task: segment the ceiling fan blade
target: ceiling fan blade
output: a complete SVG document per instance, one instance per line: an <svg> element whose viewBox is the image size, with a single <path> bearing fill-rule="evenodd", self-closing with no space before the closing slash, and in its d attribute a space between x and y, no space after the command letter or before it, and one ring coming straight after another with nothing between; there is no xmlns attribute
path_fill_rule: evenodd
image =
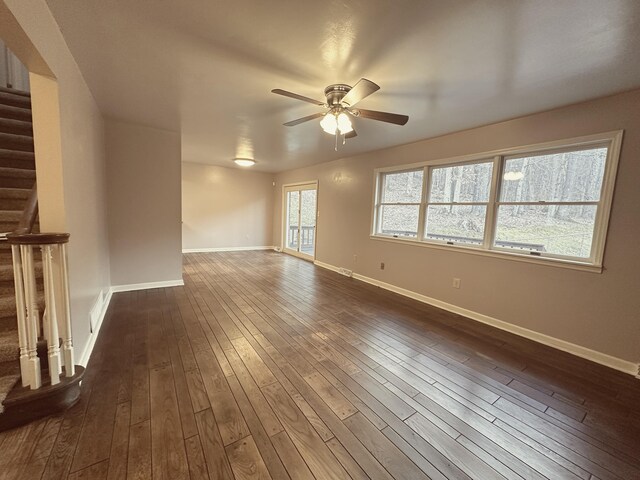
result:
<svg viewBox="0 0 640 480"><path fill-rule="evenodd" d="M378 85L362 77L356 84L344 97L341 102L346 104L352 107L363 99L380 89Z"/></svg>
<svg viewBox="0 0 640 480"><path fill-rule="evenodd" d="M345 138L348 139L349 139L353 138L357 136L357 134L355 130L352 130L352 131L346 134L345 133Z"/></svg>
<svg viewBox="0 0 640 480"><path fill-rule="evenodd" d="M409 121L409 117L405 115L396 114L392 113L376 111L361 109L357 109L358 114L357 116L364 118L400 125L404 125Z"/></svg>
<svg viewBox="0 0 640 480"><path fill-rule="evenodd" d="M320 106L324 106L326 103L316 100L290 92L280 89L274 89L270 92L277 94L296 99L310 103Z"/></svg>
<svg viewBox="0 0 640 480"><path fill-rule="evenodd" d="M314 119L319 118L324 116L325 114L324 112L321 112L307 116L285 123L283 124L286 126L294 126Z"/></svg>

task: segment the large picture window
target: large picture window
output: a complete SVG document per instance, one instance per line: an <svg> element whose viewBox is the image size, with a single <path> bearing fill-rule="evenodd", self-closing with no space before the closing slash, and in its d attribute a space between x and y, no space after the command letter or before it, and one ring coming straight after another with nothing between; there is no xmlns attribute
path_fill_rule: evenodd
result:
<svg viewBox="0 0 640 480"><path fill-rule="evenodd" d="M622 132L617 132L549 144L423 164L399 170L383 169L376 172L377 185L373 237L411 241L430 246L461 248L474 252L579 265L601 267L604 245Z"/></svg>

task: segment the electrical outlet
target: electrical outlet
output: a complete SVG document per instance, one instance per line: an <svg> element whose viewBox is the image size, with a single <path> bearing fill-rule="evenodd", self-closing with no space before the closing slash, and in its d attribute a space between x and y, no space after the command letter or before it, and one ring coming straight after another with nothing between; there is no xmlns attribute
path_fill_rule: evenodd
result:
<svg viewBox="0 0 640 480"><path fill-rule="evenodd" d="M452 284L453 288L459 289L461 284L461 280L458 278L453 278L453 280Z"/></svg>
<svg viewBox="0 0 640 480"><path fill-rule="evenodd" d="M383 270L385 269L385 264L386 263L382 262L380 264L380 269Z"/></svg>

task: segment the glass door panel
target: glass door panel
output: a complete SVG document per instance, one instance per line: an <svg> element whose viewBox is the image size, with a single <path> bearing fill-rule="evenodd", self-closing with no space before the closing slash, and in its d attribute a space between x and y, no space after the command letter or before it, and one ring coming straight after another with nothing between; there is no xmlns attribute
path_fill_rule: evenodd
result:
<svg viewBox="0 0 640 480"><path fill-rule="evenodd" d="M299 239L299 228L300 192L298 191L287 192L287 222L286 233L287 231L286 248L298 251Z"/></svg>
<svg viewBox="0 0 640 480"><path fill-rule="evenodd" d="M301 194L300 242L300 252L314 257L316 220L316 190L302 190Z"/></svg>

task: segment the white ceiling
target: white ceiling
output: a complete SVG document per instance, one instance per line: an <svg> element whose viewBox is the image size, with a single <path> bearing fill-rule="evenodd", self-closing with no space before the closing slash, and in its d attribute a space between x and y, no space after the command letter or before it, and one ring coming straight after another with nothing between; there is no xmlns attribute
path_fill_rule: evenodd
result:
<svg viewBox="0 0 640 480"><path fill-rule="evenodd" d="M182 132L184 161L232 166L231 159L251 148L258 163L254 170L280 171L431 137L634 88L640 87L640 0L270 0L213 1L209 0L46 0L103 113L109 117ZM276 87L324 101L323 88L332 83L353 84L363 76L381 85L381 90L361 102L360 107L410 115L409 123L404 127L362 119L353 121L359 136L334 152L333 137L321 131L318 120L287 128L281 123L317 112L319 107L269 93Z"/></svg>

